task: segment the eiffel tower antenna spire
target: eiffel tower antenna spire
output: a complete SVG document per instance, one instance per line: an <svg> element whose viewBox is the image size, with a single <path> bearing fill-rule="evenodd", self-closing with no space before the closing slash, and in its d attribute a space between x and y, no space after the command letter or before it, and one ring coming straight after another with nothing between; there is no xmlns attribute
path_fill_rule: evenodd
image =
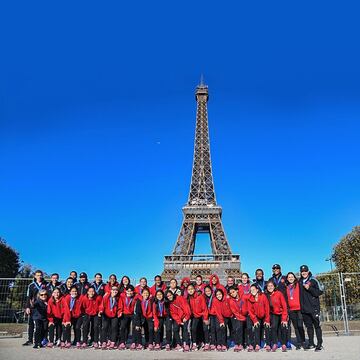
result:
<svg viewBox="0 0 360 360"><path fill-rule="evenodd" d="M224 278L230 275L240 279L240 256L233 254L224 231L222 221L222 208L217 204L215 195L210 152L210 141L209 137L207 103L209 97L208 86L204 84L203 74L201 75L200 84L196 87L195 94L197 105L193 163L190 189L187 204L182 208L184 216L179 235L174 247L172 255L165 256L163 277L166 282L173 277L181 278L185 276L197 274L206 275L215 269L220 278ZM209 233L212 255L200 255L204 258L196 260L198 256L194 254L196 237L197 233Z"/></svg>
<svg viewBox="0 0 360 360"><path fill-rule="evenodd" d="M205 85L204 82L204 77L203 73L201 73L200 82L200 86L204 86Z"/></svg>

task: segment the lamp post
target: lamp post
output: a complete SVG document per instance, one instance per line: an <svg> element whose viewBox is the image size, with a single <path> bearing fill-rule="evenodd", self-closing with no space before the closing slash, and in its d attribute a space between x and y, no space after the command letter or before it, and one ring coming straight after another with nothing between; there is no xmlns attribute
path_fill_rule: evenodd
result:
<svg viewBox="0 0 360 360"><path fill-rule="evenodd" d="M333 268L332 261L333 260L331 254L329 257L325 259L325 261L329 261L330 265L330 269L331 275L330 275L332 280L333 294L333 301L335 313L334 315L336 322L339 318L338 313L337 299L336 295L335 284L332 273L333 272Z"/></svg>

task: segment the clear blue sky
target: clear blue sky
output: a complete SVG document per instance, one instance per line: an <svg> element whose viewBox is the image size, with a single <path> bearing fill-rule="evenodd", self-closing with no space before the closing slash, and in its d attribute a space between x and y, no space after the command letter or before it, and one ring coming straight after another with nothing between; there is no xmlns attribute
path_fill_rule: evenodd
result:
<svg viewBox="0 0 360 360"><path fill-rule="evenodd" d="M236 1L225 4L217 2L135 2L133 6L118 2L48 2L2 3L0 10L1 51L0 65L0 235L19 251L23 260L49 272L58 271L63 277L73 268L79 271L128 274L132 277L151 276L162 271L163 255L171 253L182 221L181 207L186 203L190 182L196 107L194 90L203 72L210 91L209 116L214 179L218 203L223 206L223 223L233 251L242 255L242 270L252 273L261 265L269 276L272 263L281 263L285 271L298 269L299 264L306 263L316 272L329 270L326 259L335 243L359 223L360 217L360 102L359 9L350 2L255 2ZM207 240L201 239L198 251L210 251Z"/></svg>

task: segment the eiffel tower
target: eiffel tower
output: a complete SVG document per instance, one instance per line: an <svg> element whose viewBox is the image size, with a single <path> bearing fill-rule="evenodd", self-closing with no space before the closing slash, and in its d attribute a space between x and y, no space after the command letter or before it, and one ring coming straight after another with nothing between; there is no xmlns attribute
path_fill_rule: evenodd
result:
<svg viewBox="0 0 360 360"><path fill-rule="evenodd" d="M182 209L184 217L178 238L175 244L172 255L165 256L164 263L164 270L162 276L165 281L175 278L179 279L185 276L195 277L199 274L206 278L214 271L223 280L228 276L234 276L237 280L240 276L240 256L232 253L231 249L225 234L222 222L222 208L217 204L215 195L210 152L210 145L208 125L207 103L209 98L208 87L201 78L200 84L196 87L195 96L197 104L195 140L191 183L189 196L187 204ZM194 255L196 237L197 233L206 233L210 236L212 255Z"/></svg>

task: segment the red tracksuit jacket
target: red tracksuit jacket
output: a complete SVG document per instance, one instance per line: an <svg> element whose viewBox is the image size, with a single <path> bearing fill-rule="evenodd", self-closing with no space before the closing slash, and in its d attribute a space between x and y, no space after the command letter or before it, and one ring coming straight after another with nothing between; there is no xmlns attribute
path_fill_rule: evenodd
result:
<svg viewBox="0 0 360 360"><path fill-rule="evenodd" d="M116 282L115 283L110 285L109 281L105 286L104 289L105 293L109 293L111 292L111 288L114 286L118 287L119 289L119 284L120 283Z"/></svg>
<svg viewBox="0 0 360 360"><path fill-rule="evenodd" d="M248 314L248 302L246 297L240 298L240 296L237 298L233 298L231 297L229 298L230 306L232 313L235 318L240 321L246 321L246 317Z"/></svg>
<svg viewBox="0 0 360 360"><path fill-rule="evenodd" d="M196 318L204 317L203 318L203 320L208 320L209 315L207 305L205 299L202 295L199 295L195 292L193 296L188 295L188 301L191 311L192 315Z"/></svg>
<svg viewBox="0 0 360 360"><path fill-rule="evenodd" d="M102 302L102 296L96 295L95 294L93 298L89 298L86 294L81 297L81 304L82 312L90 316L93 316L98 314L99 313L99 309Z"/></svg>
<svg viewBox="0 0 360 360"><path fill-rule="evenodd" d="M161 287L157 287L155 283L150 289L150 293L151 297L155 297L156 293L156 291L161 290L165 293L165 292L167 288L166 284L163 281L161 285L159 286Z"/></svg>
<svg viewBox="0 0 360 360"><path fill-rule="evenodd" d="M248 309L250 318L252 321L254 323L263 318L265 323L270 323L270 309L269 302L266 295L263 293L259 293L258 296L257 301L254 296L250 295L248 299Z"/></svg>
<svg viewBox="0 0 360 360"><path fill-rule="evenodd" d="M71 304L71 298L72 300L70 293L63 298L63 307L62 305L63 313L63 323L70 322L72 318L78 318L82 315L81 306L81 297L76 297L72 309L70 308Z"/></svg>
<svg viewBox="0 0 360 360"><path fill-rule="evenodd" d="M212 289L214 294L217 289L221 289L223 292L224 296L226 296L227 292L225 287L224 286L220 284L219 278L216 274L212 274L210 277L210 280L209 285ZM217 280L217 282L214 286L212 280L215 277Z"/></svg>
<svg viewBox="0 0 360 360"><path fill-rule="evenodd" d="M273 314L277 315L281 315L281 321L287 321L288 316L287 307L286 301L284 296L280 291L276 290L274 292L269 295L270 312Z"/></svg>
<svg viewBox="0 0 360 360"><path fill-rule="evenodd" d="M153 303L152 310L154 321L154 327L157 328L159 327L159 318L164 318L168 316L169 315L165 306L165 302L164 301L158 302L158 301Z"/></svg>
<svg viewBox="0 0 360 360"><path fill-rule="evenodd" d="M113 303L111 305L111 299L110 301L111 295L109 294L105 294L99 306L99 311L103 313L108 317L110 318L114 318L118 316L119 304L120 302L119 297L111 298L113 299Z"/></svg>
<svg viewBox="0 0 360 360"><path fill-rule="evenodd" d="M169 310L171 318L179 324L183 323L183 319L188 320L191 318L191 312L190 307L186 300L181 296L176 296L174 300L170 303L169 304Z"/></svg>
<svg viewBox="0 0 360 360"><path fill-rule="evenodd" d="M287 287L287 301L289 306L289 310L293 311L297 311L301 309L300 300L300 288L298 284L296 284L295 288L293 285L289 284Z"/></svg>
<svg viewBox="0 0 360 360"><path fill-rule="evenodd" d="M54 303L54 299L52 298L48 301L47 310L47 318L49 322L53 322L54 320L54 318L61 319L62 319L63 313L62 307L63 305L62 300L63 302L63 298L60 297L60 299Z"/></svg>
<svg viewBox="0 0 360 360"><path fill-rule="evenodd" d="M121 313L125 315L133 315L134 313L136 303L137 299L135 294L132 298L127 297L125 293L122 293L120 296L120 301L121 299L119 306L120 305L118 313L120 314Z"/></svg>
<svg viewBox="0 0 360 360"><path fill-rule="evenodd" d="M239 297L242 298L243 295L250 295L250 285L251 287L250 283L245 284L245 285L242 283L241 282L238 286L239 293Z"/></svg>
<svg viewBox="0 0 360 360"><path fill-rule="evenodd" d="M204 297L206 305L207 305L208 313L210 315L216 316L216 314L214 304L215 295L210 296L212 297L207 297L204 293L202 296Z"/></svg>
<svg viewBox="0 0 360 360"><path fill-rule="evenodd" d="M149 298L148 300L144 300L144 299L139 300L141 305L141 311L144 318L149 319L153 317L152 302L153 301Z"/></svg>
<svg viewBox="0 0 360 360"><path fill-rule="evenodd" d="M220 324L224 323L224 318L231 318L233 315L230 306L229 300L225 297L224 297L222 301L221 301L216 298L214 298L214 303L215 313L218 320Z"/></svg>

